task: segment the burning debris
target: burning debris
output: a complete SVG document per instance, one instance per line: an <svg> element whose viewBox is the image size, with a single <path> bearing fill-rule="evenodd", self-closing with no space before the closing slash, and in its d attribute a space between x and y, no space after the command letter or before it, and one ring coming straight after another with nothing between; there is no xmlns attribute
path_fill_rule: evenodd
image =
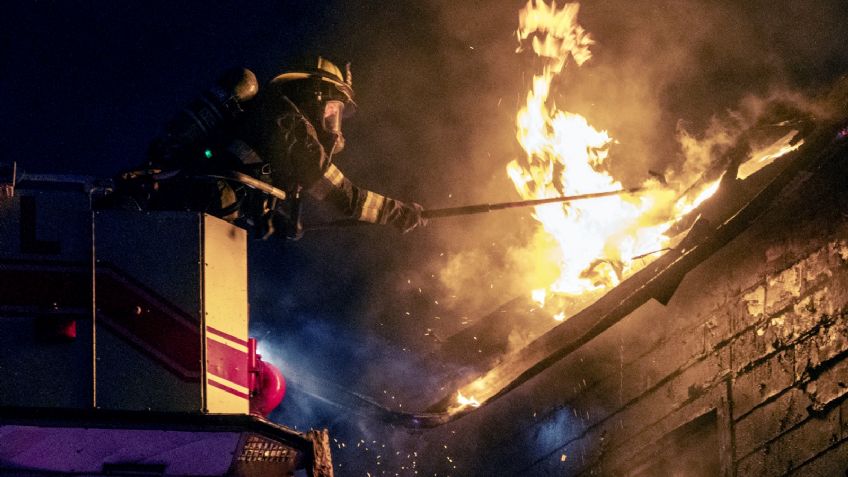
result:
<svg viewBox="0 0 848 477"><path fill-rule="evenodd" d="M466 397L459 391L457 391L457 402L460 408L456 410L461 410L465 408L476 408L480 406L480 402L473 397Z"/></svg>

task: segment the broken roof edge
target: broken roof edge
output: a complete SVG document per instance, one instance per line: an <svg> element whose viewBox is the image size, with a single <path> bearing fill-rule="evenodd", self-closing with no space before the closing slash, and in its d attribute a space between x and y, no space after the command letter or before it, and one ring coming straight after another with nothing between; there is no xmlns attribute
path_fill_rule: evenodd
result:
<svg viewBox="0 0 848 477"><path fill-rule="evenodd" d="M482 407L494 401L547 369L593 339L651 299L667 303L686 274L742 233L761 216L781 193L806 170L802 183L810 179L816 171L848 149L847 121L843 119L837 122L828 122L821 125L805 139L805 145L786 156L780 169L753 175L745 181L736 181L739 186L756 183L752 179L769 175L764 185L753 193L745 194L746 190L736 188L735 204L747 198L740 208L725 210L711 221L703 217L698 219L680 244L608 292L602 297L566 321L550 330L520 350L506 357L501 363L459 389L459 393L476 398ZM455 390L431 406L426 412L417 414L388 412L383 417L393 423L415 428L436 427L455 420L479 408L475 407L458 407L454 402L457 396Z"/></svg>

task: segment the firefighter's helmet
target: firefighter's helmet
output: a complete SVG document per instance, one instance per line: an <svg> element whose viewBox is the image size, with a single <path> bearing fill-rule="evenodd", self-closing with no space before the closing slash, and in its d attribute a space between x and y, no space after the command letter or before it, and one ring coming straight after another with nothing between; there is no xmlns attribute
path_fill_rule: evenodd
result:
<svg viewBox="0 0 848 477"><path fill-rule="evenodd" d="M312 99L322 102L337 100L343 102L346 117L353 113L356 108L350 68L350 64L346 65L346 73L342 73L341 69L332 62L319 56L317 61L308 66L281 74L269 82L269 88L274 91L284 92L293 96L301 96L291 99L297 101Z"/></svg>
<svg viewBox="0 0 848 477"><path fill-rule="evenodd" d="M344 140L341 130L342 118L351 116L356 109L350 65L347 65L345 74L331 61L318 57L317 61L306 66L282 74L271 80L266 91L276 102L282 97L286 97L297 105L303 113L322 126L323 130L333 136L333 151L340 152L344 146Z"/></svg>

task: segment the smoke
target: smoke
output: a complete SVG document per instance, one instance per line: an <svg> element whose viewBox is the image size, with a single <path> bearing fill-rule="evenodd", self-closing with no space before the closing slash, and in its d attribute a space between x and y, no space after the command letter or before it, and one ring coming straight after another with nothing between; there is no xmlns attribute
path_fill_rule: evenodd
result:
<svg viewBox="0 0 848 477"><path fill-rule="evenodd" d="M514 246L494 246L473 248L450 255L445 263L437 272L442 285L452 292L460 294L461 299L453 306L474 315L492 311L493 303L487 300L487 295L474 292L487 289L497 296L508 297L517 290L527 291L545 287L557 278L559 271L558 267L560 250L555 241L546 233L539 229L534 229L532 233L518 241ZM482 269L488 273L481 273Z"/></svg>
<svg viewBox="0 0 848 477"><path fill-rule="evenodd" d="M714 175L728 167L728 160L742 162L760 150L767 148L787 134L803 133L814 119L828 119L835 111L834 104L826 98L810 98L796 91L778 89L761 96L747 96L741 99L735 109L711 116L707 125L701 132L692 132L686 121L678 121L676 135L684 159L675 172L684 177L706 172Z"/></svg>
<svg viewBox="0 0 848 477"><path fill-rule="evenodd" d="M302 431L312 428L328 428L332 439L331 444L337 472L379 475L386 469L415 469L428 454L427 444L404 428L397 428L384 423L370 405L371 399L394 411L420 410L427 402L420 399L422 395L427 399L434 393L443 392L439 387L444 378L442 371L409 350L399 348L373 334L361 332L323 317L304 313L291 313L286 318L286 327L281 327L275 310L255 309L250 333L258 338L258 350L264 359L278 366L286 377L287 393L282 405L269 418Z"/></svg>

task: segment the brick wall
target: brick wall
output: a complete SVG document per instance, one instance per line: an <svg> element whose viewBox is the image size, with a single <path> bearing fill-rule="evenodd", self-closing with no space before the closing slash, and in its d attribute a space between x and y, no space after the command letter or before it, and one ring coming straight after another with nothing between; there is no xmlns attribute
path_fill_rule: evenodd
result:
<svg viewBox="0 0 848 477"><path fill-rule="evenodd" d="M787 192L750 228L688 274L666 307L651 300L583 347L505 397L443 429L435 442L464 463L445 465L439 470L456 475L650 475L663 465L677 465L689 458L671 439L681 439L683 426L698 420L711 438L701 442L703 456L716 456L719 475L844 475L848 469L848 334L848 224L843 166L838 166Z"/></svg>

